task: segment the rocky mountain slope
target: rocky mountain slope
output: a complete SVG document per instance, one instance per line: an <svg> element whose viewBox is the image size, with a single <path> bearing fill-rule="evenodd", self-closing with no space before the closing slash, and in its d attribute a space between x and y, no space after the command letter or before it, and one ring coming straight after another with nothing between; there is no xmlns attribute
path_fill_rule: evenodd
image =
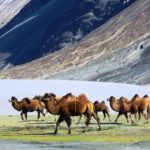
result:
<svg viewBox="0 0 150 150"><path fill-rule="evenodd" d="M108 20L113 16L117 14L125 8L132 4L136 0L25 0L21 1L15 0L8 0L1 2L1 18L3 17L7 21L3 21L4 26L0 30L0 67L1 69L25 63L61 49L75 43L78 43L83 37ZM10 14L10 17L5 16L5 14L9 16Z"/></svg>
<svg viewBox="0 0 150 150"><path fill-rule="evenodd" d="M128 8L113 18L105 24L94 31L84 38L80 43L70 46L59 51L55 53L42 58L23 65L18 66L0 73L0 78L12 78L41 79L60 79L83 80L105 81L114 82L120 82L136 84L150 84L150 22L149 18L150 14L150 0L138 0Z"/></svg>

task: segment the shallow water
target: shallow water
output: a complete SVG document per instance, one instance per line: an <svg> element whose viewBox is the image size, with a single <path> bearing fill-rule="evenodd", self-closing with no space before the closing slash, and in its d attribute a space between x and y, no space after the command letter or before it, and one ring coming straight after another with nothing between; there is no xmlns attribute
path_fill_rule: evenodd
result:
<svg viewBox="0 0 150 150"><path fill-rule="evenodd" d="M73 142L57 143L53 142L45 143L37 143L25 142L21 142L9 140L0 140L0 150L14 150L12 149L19 150L28 150L26 149L35 150L41 150L45 149L52 150L60 150L64 149L73 150L92 150L90 149L97 150L119 150L117 149L124 150L149 150L150 148L150 141L139 143L125 145L123 144L106 143L96 142L88 142L90 143L82 142L83 143L77 142Z"/></svg>

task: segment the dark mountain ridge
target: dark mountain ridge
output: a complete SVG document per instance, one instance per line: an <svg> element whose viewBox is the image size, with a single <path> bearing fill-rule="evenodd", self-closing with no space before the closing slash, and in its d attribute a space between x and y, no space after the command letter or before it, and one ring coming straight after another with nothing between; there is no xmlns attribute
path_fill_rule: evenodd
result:
<svg viewBox="0 0 150 150"><path fill-rule="evenodd" d="M5 60L3 57L2 62L1 69L5 67L8 63L12 65L19 65L33 60L54 52L63 48L69 45L76 43L85 37L89 33L98 27L103 24L112 17L117 14L124 9L132 4L136 0L73 0L43 0L31 0L9 23L0 30L0 53L4 55L8 55Z"/></svg>

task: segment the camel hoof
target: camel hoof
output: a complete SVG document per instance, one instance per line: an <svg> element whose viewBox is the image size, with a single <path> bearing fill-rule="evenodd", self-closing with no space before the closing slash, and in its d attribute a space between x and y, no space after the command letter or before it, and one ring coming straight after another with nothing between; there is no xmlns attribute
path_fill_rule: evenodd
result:
<svg viewBox="0 0 150 150"><path fill-rule="evenodd" d="M147 121L145 122L144 123L144 124L148 124L148 121Z"/></svg>
<svg viewBox="0 0 150 150"><path fill-rule="evenodd" d="M82 133L85 133L87 131L83 130Z"/></svg>
<svg viewBox="0 0 150 150"><path fill-rule="evenodd" d="M57 131L56 131L52 134L57 135Z"/></svg>

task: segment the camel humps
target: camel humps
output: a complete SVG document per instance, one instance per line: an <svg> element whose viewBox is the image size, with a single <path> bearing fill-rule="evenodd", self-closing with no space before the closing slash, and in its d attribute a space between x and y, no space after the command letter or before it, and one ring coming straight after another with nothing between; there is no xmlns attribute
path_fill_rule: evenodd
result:
<svg viewBox="0 0 150 150"><path fill-rule="evenodd" d="M101 130L100 121L100 120L96 114L95 115L94 108L92 102L89 101L85 94L81 94L78 96L74 96L70 93L67 94L58 100L56 100L56 95L54 94L48 94L46 93L43 98L42 100L45 104L46 107L48 111L49 112L54 115L60 115L56 124L56 128L55 129L54 134L57 134L59 125L62 123L60 122L66 121L68 128L68 134L71 134L71 129L70 127L72 122L71 117L72 116L79 116L83 114L86 118L85 125L86 123L86 128L85 126L84 131L85 132L87 127L89 126L92 115L93 116L97 122L100 131Z"/></svg>
<svg viewBox="0 0 150 150"><path fill-rule="evenodd" d="M134 122L131 116L134 115L136 123L141 119L141 114L142 114L147 122L150 117L150 101L147 95L146 95L143 97L141 99L137 93L131 100L126 99L128 98L122 97L120 99L116 100L115 97L111 96L108 100L110 103L110 105L113 110L118 112L118 113L117 117L115 121L116 123L118 119L122 114L126 117L128 123L128 113L130 113L129 117L130 117L132 123L134 123ZM139 117L136 116L138 115Z"/></svg>
<svg viewBox="0 0 150 150"><path fill-rule="evenodd" d="M29 98L24 98L20 101L17 101L19 100L15 97L13 96L12 95L11 100L8 101L11 102L14 109L18 110L16 111L21 111L21 114L20 114L23 121L24 119L23 115L25 115L26 121L27 119L27 114L28 112L32 112L37 111L38 115L38 120L40 117L40 112L45 118L44 107L45 109L45 104L41 101L38 100L40 99L35 99L35 98L30 100Z"/></svg>

